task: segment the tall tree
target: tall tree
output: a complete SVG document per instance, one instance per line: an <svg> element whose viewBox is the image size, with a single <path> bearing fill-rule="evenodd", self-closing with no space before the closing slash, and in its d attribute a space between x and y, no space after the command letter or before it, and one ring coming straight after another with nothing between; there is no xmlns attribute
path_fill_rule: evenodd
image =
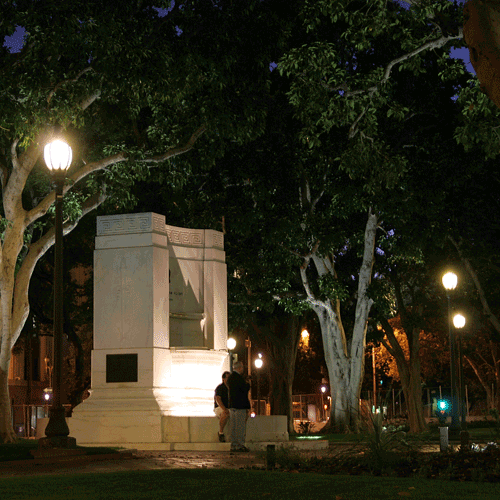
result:
<svg viewBox="0 0 500 500"><path fill-rule="evenodd" d="M269 63L273 58L282 32L276 5L257 1L243 2L199 0L172 4L171 0L103 3L92 0L65 2L39 2L20 0L15 2L3 2L0 23L0 40L12 34L17 26L23 27L26 33L21 52L11 53L5 45L0 48L0 179L2 187L0 278L0 441L12 441L15 437L11 424L7 377L12 348L28 315L28 284L36 263L55 240L50 215L55 195L40 158L44 145L54 137L62 133L73 148L74 160L64 187L65 205L64 234L70 232L84 215L106 201L116 208L130 202L130 188L138 178L146 178L152 166L158 166L199 146L200 156L207 161L221 154L228 138L240 143L261 132L264 115L260 94L266 87ZM179 178L189 174L170 163L171 176Z"/></svg>
<svg viewBox="0 0 500 500"><path fill-rule="evenodd" d="M439 51L442 70L447 77L463 72L462 68L446 60L450 44L462 37L460 28L450 35L436 20L443 12L457 20L460 15L456 6L444 1L417 2L407 10L398 3L374 0L366 2L348 0L335 2L310 0L304 3L304 19L305 43L290 51L279 64L279 70L291 80L289 99L295 107L295 116L302 122L301 139L313 150L325 150L334 135L345 138L343 147L336 150L324 167L325 181L333 164L349 177L351 186L359 182L356 197L358 213L367 212L359 269L354 318L348 332L341 317L341 301L338 295L321 300L311 285L311 274L324 280L336 281L339 264L339 248L336 253L324 246L325 239L312 233L308 251L302 254L301 275L308 302L318 316L322 329L326 361L332 386L331 423L336 426L356 428L358 417L367 323L373 300L368 292L372 277L377 226L381 223L388 209L382 198L387 188L403 192L411 156L401 148L408 143L407 138L399 132L399 141L395 141L394 123L406 124L415 114L421 114L422 110L405 103L396 97L397 85L396 71L408 72L415 78L427 71L423 63L426 53L431 49ZM311 215L325 200L326 189L322 186L314 189L308 186L301 193Z"/></svg>

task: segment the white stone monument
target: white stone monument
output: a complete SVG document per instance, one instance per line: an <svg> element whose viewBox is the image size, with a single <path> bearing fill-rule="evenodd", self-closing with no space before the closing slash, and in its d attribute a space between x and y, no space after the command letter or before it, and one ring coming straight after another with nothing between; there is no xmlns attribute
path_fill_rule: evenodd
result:
<svg viewBox="0 0 500 500"><path fill-rule="evenodd" d="M184 229L165 225L165 217L154 213L98 217L94 267L94 348L92 354L92 383L91 396L75 409L69 421L71 435L81 442L162 442L162 416L213 416L213 389L220 383L222 370L228 369L227 336L227 296L225 256L222 233L211 230Z"/></svg>

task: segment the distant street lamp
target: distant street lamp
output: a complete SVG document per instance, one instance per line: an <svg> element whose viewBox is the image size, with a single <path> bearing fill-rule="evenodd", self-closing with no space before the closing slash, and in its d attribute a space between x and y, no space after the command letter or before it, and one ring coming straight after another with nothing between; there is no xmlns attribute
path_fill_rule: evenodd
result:
<svg viewBox="0 0 500 500"><path fill-rule="evenodd" d="M442 276L442 282L447 294L448 310L448 329L450 349L451 399L451 421L450 430L459 430L459 417L457 405L456 370L456 362L455 355L456 357L455 339L451 329L452 318L451 317L450 292L456 288L457 284L457 275L452 272L448 272Z"/></svg>
<svg viewBox="0 0 500 500"><path fill-rule="evenodd" d="M322 385L320 389L321 391L322 399L321 397L322 406L323 420L327 420L326 414L326 410L325 399L324 399L327 389L326 385Z"/></svg>
<svg viewBox="0 0 500 500"><path fill-rule="evenodd" d="M65 448L76 446L76 439L69 437L69 430L65 416L65 410L62 404L62 366L63 312L63 286L62 265L63 253L62 240L63 236L62 217L63 188L66 172L72 162L72 151L70 146L63 141L58 139L46 145L44 149L44 160L51 171L55 187L55 251L54 274L54 328L53 335L54 351L53 374L53 396L52 405L49 411L49 421L45 431L46 437L39 440L39 447L44 448L52 447Z"/></svg>
<svg viewBox="0 0 500 500"><path fill-rule="evenodd" d="M260 415L260 369L261 369L263 365L262 354L259 353L259 357L255 359L254 364L257 369L257 415Z"/></svg>
<svg viewBox="0 0 500 500"><path fill-rule="evenodd" d="M229 353L230 368L230 372L234 371L233 370L233 351L236 346L236 340L233 338L231 337L227 339L227 346Z"/></svg>
<svg viewBox="0 0 500 500"><path fill-rule="evenodd" d="M461 421L461 427L462 431L465 431L467 427L466 416L466 406L464 401L465 395L465 386L463 374L462 346L462 332L460 331L458 338L458 376L459 398L459 405ZM455 314L453 318L453 323L456 329L460 330L464 328L466 321L465 317L461 314Z"/></svg>

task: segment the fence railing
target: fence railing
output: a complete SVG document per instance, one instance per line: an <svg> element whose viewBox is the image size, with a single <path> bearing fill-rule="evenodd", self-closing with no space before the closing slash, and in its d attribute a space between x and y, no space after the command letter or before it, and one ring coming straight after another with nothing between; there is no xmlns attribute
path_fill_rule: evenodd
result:
<svg viewBox="0 0 500 500"><path fill-rule="evenodd" d="M36 432L38 419L49 417L49 413L50 405L12 405L12 421L13 427L18 437L33 438L36 436ZM71 405L64 405L66 411L66 415L69 416L71 409Z"/></svg>
<svg viewBox="0 0 500 500"><path fill-rule="evenodd" d="M376 392L376 397L374 398L373 391L367 391L362 393L361 398L367 401L373 408L377 408L381 411L389 418L404 418L407 414L407 407L402 389L382 389ZM467 417L476 417L483 416L488 413L488 403L486 393L478 390L470 391L466 384L463 398L465 405ZM449 399L451 392L450 387L440 386L435 387L425 387L422 391L422 404L424 412L424 416L428 418L434 417L437 409L437 401L441 399Z"/></svg>

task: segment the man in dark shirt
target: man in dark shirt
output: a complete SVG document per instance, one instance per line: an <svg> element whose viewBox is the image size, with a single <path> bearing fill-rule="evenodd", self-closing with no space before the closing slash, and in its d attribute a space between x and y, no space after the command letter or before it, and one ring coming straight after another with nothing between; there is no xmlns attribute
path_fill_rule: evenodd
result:
<svg viewBox="0 0 500 500"><path fill-rule="evenodd" d="M250 389L250 385L245 379L243 375L244 371L244 366L242 362L238 360L233 367L233 371L229 376L227 382L229 390L230 429L231 435L231 451L243 451L247 452L250 450L245 446L246 430L246 425L247 415L251 407L248 395Z"/></svg>
<svg viewBox="0 0 500 500"><path fill-rule="evenodd" d="M229 410L228 393L227 380L231 372L225 371L222 375L222 383L216 387L214 397L214 411L216 415L219 419L219 429L218 436L220 442L225 442L224 428L229 418Z"/></svg>

